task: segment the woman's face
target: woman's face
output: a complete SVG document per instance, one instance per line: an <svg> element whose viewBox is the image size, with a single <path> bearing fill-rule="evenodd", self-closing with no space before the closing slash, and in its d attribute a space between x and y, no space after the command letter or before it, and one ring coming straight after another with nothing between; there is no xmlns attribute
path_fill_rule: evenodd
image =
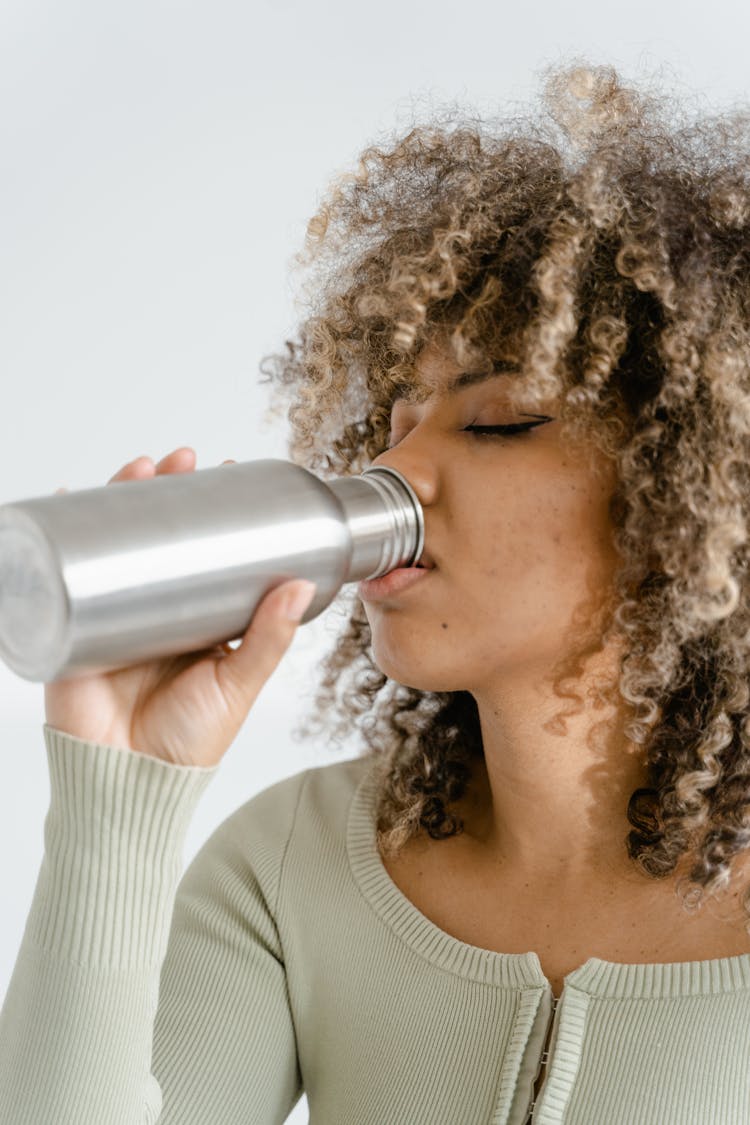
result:
<svg viewBox="0 0 750 1125"><path fill-rule="evenodd" d="M432 342L417 360L417 375L433 390L428 401L418 405L396 402L392 411L390 448L373 462L399 470L415 489L424 510L425 549L436 565L432 573L409 588L380 602L364 600L377 666L397 682L426 691L470 691L477 696L488 691L497 703L516 678L540 677L561 657L574 611L608 587L616 563L608 507L615 479L612 465L598 478L587 463L560 444L556 404L512 410L504 390L512 376L502 376L452 391L447 387L463 370ZM513 425L538 421L540 413L553 418L517 436L479 436L465 430L467 426ZM538 418L523 417L524 409Z"/></svg>

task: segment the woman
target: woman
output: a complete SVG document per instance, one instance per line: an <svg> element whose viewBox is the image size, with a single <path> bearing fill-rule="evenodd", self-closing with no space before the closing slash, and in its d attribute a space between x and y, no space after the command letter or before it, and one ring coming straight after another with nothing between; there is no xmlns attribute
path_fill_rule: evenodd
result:
<svg viewBox="0 0 750 1125"><path fill-rule="evenodd" d="M668 101L627 88L611 68L577 65L548 72L541 118L417 127L387 150L367 149L356 174L341 180L309 225L312 303L297 339L267 369L291 398L291 458L323 476L356 473L373 462L398 468L415 488L425 511L424 574L360 584L336 647L327 657L310 735L336 706L335 740L358 720L365 747L360 757L304 771L257 794L220 825L179 880L181 843L194 806L295 632L281 612L288 583L264 599L236 652L226 648L44 688L52 794L43 867L0 1023L0 1118L12 1122L282 1122L304 1090L316 1123L738 1123L750 1120L750 940L748 933L750 746L746 577L750 439L749 124L741 113L685 124ZM118 480L194 469L194 451L185 447L156 464L142 458L115 474Z"/></svg>

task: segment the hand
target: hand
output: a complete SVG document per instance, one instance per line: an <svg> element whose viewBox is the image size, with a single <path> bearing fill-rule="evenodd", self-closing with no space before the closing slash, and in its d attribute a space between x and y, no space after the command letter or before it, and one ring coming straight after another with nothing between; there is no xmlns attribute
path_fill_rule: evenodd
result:
<svg viewBox="0 0 750 1125"><path fill-rule="evenodd" d="M211 767L219 763L236 736L266 681L270 678L293 639L298 624L315 591L299 609L296 620L288 619L284 614L288 596L305 587L303 580L292 580L275 587L259 603L238 648L233 649L226 643L199 651L143 663L126 668L45 684L45 712L48 725L82 739L137 751L177 765ZM140 457L123 467L109 482L139 480L168 473L193 472L197 457L190 447L180 447L155 464L149 457Z"/></svg>

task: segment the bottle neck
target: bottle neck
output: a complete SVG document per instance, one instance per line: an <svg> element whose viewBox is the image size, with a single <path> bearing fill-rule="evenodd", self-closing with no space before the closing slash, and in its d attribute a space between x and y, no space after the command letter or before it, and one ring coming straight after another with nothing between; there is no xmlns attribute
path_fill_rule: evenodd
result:
<svg viewBox="0 0 750 1125"><path fill-rule="evenodd" d="M352 549L349 571L343 582L352 582L380 576L397 567L415 565L424 550L424 523L422 507L409 482L396 470L374 465L359 476L337 478L326 483L342 505L352 540Z"/></svg>

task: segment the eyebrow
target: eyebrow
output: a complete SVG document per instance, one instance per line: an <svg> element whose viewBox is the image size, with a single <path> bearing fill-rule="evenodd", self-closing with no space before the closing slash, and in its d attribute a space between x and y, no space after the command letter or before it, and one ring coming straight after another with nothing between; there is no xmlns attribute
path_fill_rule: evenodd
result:
<svg viewBox="0 0 750 1125"><path fill-rule="evenodd" d="M451 394L466 387L482 383L508 375L518 370L518 364L508 361L500 360L495 362L489 370L473 372L464 372L448 384L442 394ZM397 394L394 400L394 404L403 400L404 396Z"/></svg>
<svg viewBox="0 0 750 1125"><path fill-rule="evenodd" d="M447 389L449 393L454 392L468 386L475 385L508 374L517 369L516 365L505 361L498 361L489 371L471 372L464 372L449 384Z"/></svg>

